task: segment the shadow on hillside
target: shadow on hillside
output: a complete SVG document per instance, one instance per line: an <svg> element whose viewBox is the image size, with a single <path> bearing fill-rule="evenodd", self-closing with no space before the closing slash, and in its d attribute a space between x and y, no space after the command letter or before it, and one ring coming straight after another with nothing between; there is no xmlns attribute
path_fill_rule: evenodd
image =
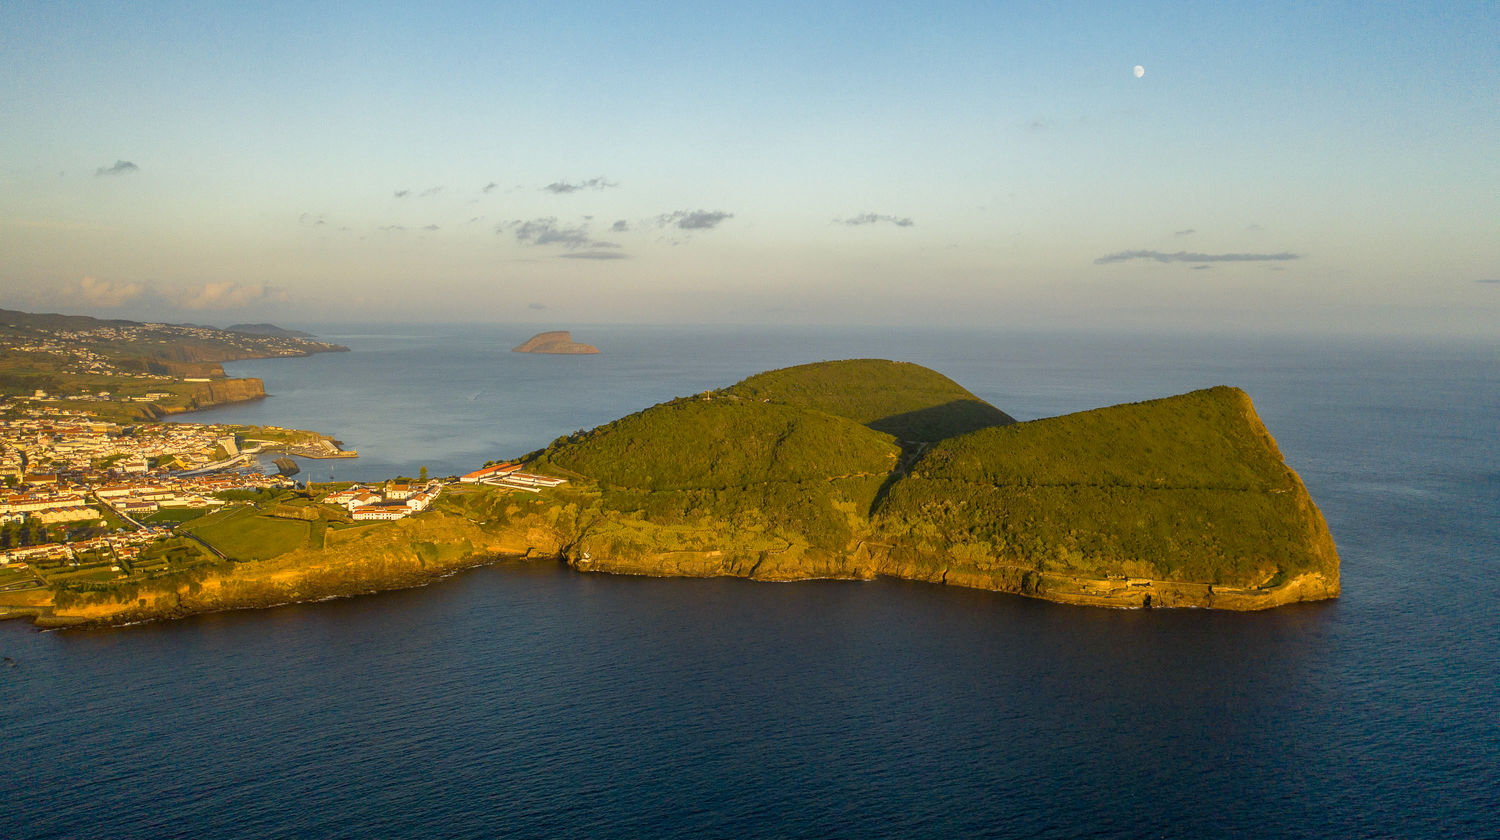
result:
<svg viewBox="0 0 1500 840"><path fill-rule="evenodd" d="M901 448L901 454L897 464L877 491L867 514L873 516L882 505L892 487L916 462L927 448L938 442L989 427L1008 425L1016 422L1012 417L992 405L976 399L960 399L923 409L889 416L866 424L870 428L896 436Z"/></svg>
<svg viewBox="0 0 1500 840"><path fill-rule="evenodd" d="M977 399L960 399L923 409L893 415L868 423L867 427L892 435L902 441L933 443L988 427L1015 423L1014 419L997 408Z"/></svg>

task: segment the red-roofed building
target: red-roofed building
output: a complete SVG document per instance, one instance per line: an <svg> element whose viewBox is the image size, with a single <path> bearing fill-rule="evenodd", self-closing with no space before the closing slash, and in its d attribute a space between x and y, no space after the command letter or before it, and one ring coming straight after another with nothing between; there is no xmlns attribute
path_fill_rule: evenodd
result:
<svg viewBox="0 0 1500 840"><path fill-rule="evenodd" d="M520 465L509 462L505 462L471 472L460 477L460 482L467 483L478 483L487 479L498 478L520 470Z"/></svg>

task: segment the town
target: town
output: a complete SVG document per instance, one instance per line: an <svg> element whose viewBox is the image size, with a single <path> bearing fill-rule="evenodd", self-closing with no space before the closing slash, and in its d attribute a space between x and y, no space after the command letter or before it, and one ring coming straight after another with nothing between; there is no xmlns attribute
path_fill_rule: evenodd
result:
<svg viewBox="0 0 1500 840"><path fill-rule="evenodd" d="M565 483L564 479L525 473L515 462L492 463L463 476L433 479L396 479L374 483L303 485L287 475L262 473L257 454L275 451L307 457L353 457L321 435L276 427L248 427L217 424L144 422L124 425L99 419L85 411L52 406L21 396L0 401L0 592L53 587L87 590L178 571L233 557L192 531L191 523L227 508L244 507L292 490L324 510L323 519L351 524L402 519L428 510L449 483L478 484L510 491L535 493Z"/></svg>
<svg viewBox="0 0 1500 840"><path fill-rule="evenodd" d="M142 323L0 310L0 588L25 600L45 589L61 599L98 591L124 592L135 584L166 575L193 575L219 563L259 560L298 545L323 547L325 534L403 519L426 512L450 484L482 485L505 492L538 493L564 480L525 473L518 464L492 462L468 475L429 480L424 466L418 476L371 483L298 483L296 459L354 458L359 454L322 433L266 425L160 422L166 416L212 405L265 396L260 380L226 378L220 361L310 355L348 349L263 323L221 329L185 324ZM275 462L274 473L263 469L263 458Z"/></svg>

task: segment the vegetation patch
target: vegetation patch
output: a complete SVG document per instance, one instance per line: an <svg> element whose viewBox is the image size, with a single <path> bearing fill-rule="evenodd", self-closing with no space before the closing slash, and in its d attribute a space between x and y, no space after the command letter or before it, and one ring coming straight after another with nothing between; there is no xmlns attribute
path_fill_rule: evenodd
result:
<svg viewBox="0 0 1500 840"><path fill-rule="evenodd" d="M182 523L192 521L208 514L211 509L203 508L173 507L175 508L161 508L146 516L138 517L139 521L145 524L167 524Z"/></svg>
<svg viewBox="0 0 1500 840"><path fill-rule="evenodd" d="M191 532L233 560L246 561L266 560L302 547L308 543L310 527L307 521L274 518L251 506L241 506L209 515L183 526L183 530Z"/></svg>
<svg viewBox="0 0 1500 840"><path fill-rule="evenodd" d="M541 469L552 466L594 479L605 487L672 491L744 487L765 482L802 482L851 475L885 475L894 466L899 449L892 437L843 418L786 405L760 403L723 397L698 397L662 404L606 425L556 441L532 464Z"/></svg>

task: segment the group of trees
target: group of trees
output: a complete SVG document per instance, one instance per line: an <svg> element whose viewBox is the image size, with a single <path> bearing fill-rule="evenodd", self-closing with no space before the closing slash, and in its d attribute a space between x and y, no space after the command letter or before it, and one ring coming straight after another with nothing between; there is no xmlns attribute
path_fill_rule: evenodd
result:
<svg viewBox="0 0 1500 840"><path fill-rule="evenodd" d="M10 523L0 527L0 549L7 549L37 545L49 542L47 526L35 517L31 517L22 522Z"/></svg>

